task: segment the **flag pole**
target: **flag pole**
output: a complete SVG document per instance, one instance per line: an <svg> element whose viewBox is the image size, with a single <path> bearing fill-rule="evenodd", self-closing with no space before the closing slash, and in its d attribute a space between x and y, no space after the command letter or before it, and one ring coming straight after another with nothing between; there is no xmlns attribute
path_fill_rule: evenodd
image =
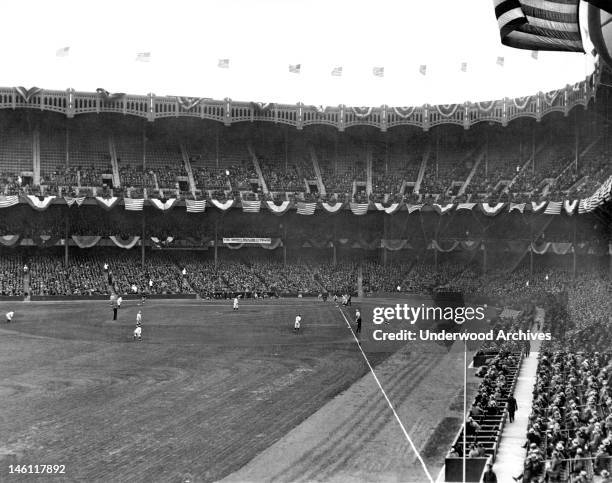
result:
<svg viewBox="0 0 612 483"><path fill-rule="evenodd" d="M467 449L466 445L467 419L467 339L465 336L464 341L464 383L463 406L463 450L462 457L463 455L462 464L462 479L463 483L467 482L466 481L466 455ZM464 334L466 334L466 330L464 330Z"/></svg>

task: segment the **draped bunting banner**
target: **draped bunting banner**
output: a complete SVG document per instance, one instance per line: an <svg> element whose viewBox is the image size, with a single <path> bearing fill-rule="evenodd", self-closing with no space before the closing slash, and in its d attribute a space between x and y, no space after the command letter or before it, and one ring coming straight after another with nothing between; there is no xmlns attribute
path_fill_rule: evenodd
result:
<svg viewBox="0 0 612 483"><path fill-rule="evenodd" d="M456 241L451 243L451 246L448 248L443 248L436 240L432 240L431 244L429 246L430 249L434 249L439 252L443 252L446 253L454 251L459 245L459 242Z"/></svg>
<svg viewBox="0 0 612 483"><path fill-rule="evenodd" d="M0 244L4 246L9 247L14 245L19 241L20 237L20 235L2 235L4 236L0 236Z"/></svg>
<svg viewBox="0 0 612 483"><path fill-rule="evenodd" d="M526 203L511 203L513 202L510 203L509 212L511 212L515 210L521 212L519 213L523 213L526 205Z"/></svg>
<svg viewBox="0 0 612 483"><path fill-rule="evenodd" d="M513 253L525 253L529 248L529 242L523 241L507 241L506 244L508 248L509 251Z"/></svg>
<svg viewBox="0 0 612 483"><path fill-rule="evenodd" d="M244 245L243 243L233 244L226 244L228 243L224 244L225 247L234 250L239 249L243 247Z"/></svg>
<svg viewBox="0 0 612 483"><path fill-rule="evenodd" d="M410 214L416 211L421 211L424 205L422 204L417 204L415 205L408 205L408 210L409 214Z"/></svg>
<svg viewBox="0 0 612 483"><path fill-rule="evenodd" d="M234 206L234 199L230 200L222 201L224 202L214 199L210 200L214 206L219 209L223 211L225 211L229 209Z"/></svg>
<svg viewBox="0 0 612 483"><path fill-rule="evenodd" d="M565 211L568 215L573 215L579 202L578 200L574 200L570 202L569 200L565 200L563 204Z"/></svg>
<svg viewBox="0 0 612 483"><path fill-rule="evenodd" d="M436 203L432 205L434 206L433 207L436 212L441 215L445 214L451 211L454 205L451 203L445 205L441 205Z"/></svg>
<svg viewBox="0 0 612 483"><path fill-rule="evenodd" d="M360 248L371 250L375 249L380 248L381 244L381 240L380 239L376 239L371 241L368 241L362 238L358 239L360 240L356 240L356 245Z"/></svg>
<svg viewBox="0 0 612 483"><path fill-rule="evenodd" d="M354 203L352 202L349 204L351 212L356 215L364 215L367 213L369 204L367 203Z"/></svg>
<svg viewBox="0 0 612 483"><path fill-rule="evenodd" d="M272 243L262 244L258 245L262 248L269 250L273 250L278 248L278 247L282 246L282 240L279 238L273 238L271 242Z"/></svg>
<svg viewBox="0 0 612 483"><path fill-rule="evenodd" d="M465 202L467 203L458 203L456 209L457 211L462 210L470 210L471 212L476 205L476 203L469 203Z"/></svg>
<svg viewBox="0 0 612 483"><path fill-rule="evenodd" d="M316 207L316 203L297 202L297 214L304 215L313 215L315 211Z"/></svg>
<svg viewBox="0 0 612 483"><path fill-rule="evenodd" d="M188 111L199 105L202 100L202 98L194 97L180 97L176 97L177 102L184 110Z"/></svg>
<svg viewBox="0 0 612 483"><path fill-rule="evenodd" d="M343 206L343 203L338 202L333 205L325 202L321 204L324 210L330 213L335 213L339 211Z"/></svg>
<svg viewBox="0 0 612 483"><path fill-rule="evenodd" d="M477 102L475 104L480 112L487 113L492 110L495 106L496 102L495 100L491 101Z"/></svg>
<svg viewBox="0 0 612 483"><path fill-rule="evenodd" d="M369 116L372 112L373 108L371 107L353 107L351 108L356 117L361 118L365 118Z"/></svg>
<svg viewBox="0 0 612 483"><path fill-rule="evenodd" d="M96 200L99 205L100 206L106 210L109 210L114 207L117 202L118 202L118 198L116 197L103 198L101 197L95 197Z"/></svg>
<svg viewBox="0 0 612 483"><path fill-rule="evenodd" d="M130 211L142 211L143 209L144 203L144 199L143 199L124 198L124 204L125 210Z"/></svg>
<svg viewBox="0 0 612 483"><path fill-rule="evenodd" d="M563 204L562 202L553 201L549 201L546 208L543 214L552 215L560 215Z"/></svg>
<svg viewBox="0 0 612 483"><path fill-rule="evenodd" d="M581 199L579 203L578 212L579 214L583 214L588 212L590 207L587 199Z"/></svg>
<svg viewBox="0 0 612 483"><path fill-rule="evenodd" d="M243 212L254 213L259 213L261 209L261 201L255 201L243 200L241 203Z"/></svg>
<svg viewBox="0 0 612 483"><path fill-rule="evenodd" d="M566 243L568 242L563 243L559 242L555 243L553 242L551 245L552 250L555 254L560 255L565 255L572 252L573 250L572 243Z"/></svg>
<svg viewBox="0 0 612 483"><path fill-rule="evenodd" d="M9 196L0 196L0 208L7 208L15 205L19 203L19 199L17 195L13 195Z"/></svg>
<svg viewBox="0 0 612 483"><path fill-rule="evenodd" d="M492 206L488 203L481 203L480 207L482 212L486 215L489 216L495 216L499 214L502 210L506 203L500 202Z"/></svg>
<svg viewBox="0 0 612 483"><path fill-rule="evenodd" d="M579 207L579 213L583 213L592 211L596 208L612 198L612 176L610 176L595 192L594 194L587 198L581 201Z"/></svg>
<svg viewBox="0 0 612 483"><path fill-rule="evenodd" d="M169 209L173 208L177 201L177 199L175 198L171 198L163 202L160 200L155 198L151 198L150 200L154 206L160 210L165 211L169 210Z"/></svg>
<svg viewBox="0 0 612 483"><path fill-rule="evenodd" d="M530 247L533 252L540 255L547 253L549 250L558 255L565 255L572 252L572 243L558 243L546 242L541 244L531 243Z"/></svg>
<svg viewBox="0 0 612 483"><path fill-rule="evenodd" d="M18 95L27 103L36 95L40 93L43 89L42 88L34 87L29 88L31 89L26 89L26 88L22 86L17 86L19 87L15 87L15 89Z"/></svg>
<svg viewBox="0 0 612 483"><path fill-rule="evenodd" d="M513 99L513 103L516 108L522 110L524 110L530 102L532 98L532 96L525 96L527 97L523 97L515 98Z"/></svg>
<svg viewBox="0 0 612 483"><path fill-rule="evenodd" d="M403 119L405 119L411 116L415 111L416 107L393 107L393 110L396 115Z"/></svg>
<svg viewBox="0 0 612 483"><path fill-rule="evenodd" d="M200 213L205 211L206 204L206 200L186 200L186 211L189 213Z"/></svg>
<svg viewBox="0 0 612 483"><path fill-rule="evenodd" d="M47 209L49 205L55 198L55 196L49 196L45 197L41 200L38 196L28 195L27 194L26 199L29 205L33 208L39 211L43 211Z"/></svg>
<svg viewBox="0 0 612 483"><path fill-rule="evenodd" d="M272 201L266 201L266 204L268 208L271 212L275 214L280 215L284 214L289 208L290 204L290 201L284 201L279 205L276 204Z"/></svg>
<svg viewBox="0 0 612 483"><path fill-rule="evenodd" d="M108 91L102 88L97 88L96 91L104 103L108 102L121 101L127 95L124 93L111 93Z"/></svg>
<svg viewBox="0 0 612 483"><path fill-rule="evenodd" d="M252 102L251 101L251 106L255 111L259 111L264 112L272 109L276 106L275 105L274 103Z"/></svg>
<svg viewBox="0 0 612 483"><path fill-rule="evenodd" d="M401 206L401 203L392 203L390 206L386 207L381 203L375 203L375 206L378 211L383 211L387 214L393 214L399 210Z"/></svg>
<svg viewBox="0 0 612 483"><path fill-rule="evenodd" d="M33 243L42 248L56 245L60 238L58 237L53 237L49 235L41 235L39 236L33 236L32 241L33 239Z"/></svg>
<svg viewBox="0 0 612 483"><path fill-rule="evenodd" d="M75 203L80 207L84 201L86 197L79 197L73 198L75 197L69 197L65 196L64 199L69 207L72 207Z"/></svg>
<svg viewBox="0 0 612 483"><path fill-rule="evenodd" d="M73 235L71 238L79 248L90 248L94 246L99 242L102 237L100 236L79 236Z"/></svg>
<svg viewBox="0 0 612 483"><path fill-rule="evenodd" d="M321 240L309 239L306 243L301 246L306 247L314 247L318 249L326 248L330 248L334 246L330 240Z"/></svg>
<svg viewBox="0 0 612 483"><path fill-rule="evenodd" d="M396 251L401 250L405 248L412 248L407 239L381 239L381 246L387 250L392 251Z"/></svg>
<svg viewBox="0 0 612 483"><path fill-rule="evenodd" d="M481 245L481 241L479 240L468 240L464 241L461 241L460 244L463 249L468 251L472 251L478 249Z"/></svg>
<svg viewBox="0 0 612 483"><path fill-rule="evenodd" d="M116 246L125 249L130 249L134 247L138 242L141 238L138 236L132 236L127 238L123 238L115 236L111 236L109 237Z"/></svg>
<svg viewBox="0 0 612 483"><path fill-rule="evenodd" d="M454 115L459 106L459 104L448 104L444 105L436 105L435 108L436 110L441 116L446 117L450 117Z"/></svg>
<svg viewBox="0 0 612 483"><path fill-rule="evenodd" d="M559 90L555 90L550 92L544 93L544 100L550 107L553 104L559 93Z"/></svg>
<svg viewBox="0 0 612 483"><path fill-rule="evenodd" d="M164 245L166 246L170 244L174 239L175 238L170 236L165 239L166 240L161 240L160 238L156 237L150 237L150 238L157 246ZM194 240L192 243L195 245L199 244Z"/></svg>
<svg viewBox="0 0 612 483"><path fill-rule="evenodd" d="M543 202L531 202L532 210L535 214L536 213L542 210L547 203L546 201L541 201Z"/></svg>

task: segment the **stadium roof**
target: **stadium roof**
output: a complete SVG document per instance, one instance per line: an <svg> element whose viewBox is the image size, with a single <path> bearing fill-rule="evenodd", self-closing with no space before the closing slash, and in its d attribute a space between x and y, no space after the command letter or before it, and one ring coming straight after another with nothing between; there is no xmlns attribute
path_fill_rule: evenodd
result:
<svg viewBox="0 0 612 483"><path fill-rule="evenodd" d="M3 18L10 19L0 31L0 48L3 64L0 80L2 86L38 86L47 89L94 91L99 87L111 92L204 97L250 101L361 106L442 104L518 97L555 89L580 81L593 71L594 59L590 54L539 52L536 60L531 52L501 46L492 0L471 0L468 4L454 0L423 1L293 0L137 1L110 0L100 5L69 0L34 0L26 6L14 1L3 6ZM585 20L581 28L586 52L591 52ZM227 68L219 67L219 59L228 59ZM333 76L331 72L341 66L343 75ZM290 72L289 66L299 66L299 73Z"/></svg>

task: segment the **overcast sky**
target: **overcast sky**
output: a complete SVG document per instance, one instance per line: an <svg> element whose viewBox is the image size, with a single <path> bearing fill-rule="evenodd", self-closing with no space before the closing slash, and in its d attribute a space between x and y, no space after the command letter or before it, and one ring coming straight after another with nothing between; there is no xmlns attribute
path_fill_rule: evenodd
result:
<svg viewBox="0 0 612 483"><path fill-rule="evenodd" d="M100 87L112 92L139 94L176 95L261 101L333 105L382 105L401 106L486 100L524 95L555 89L584 79L593 69L593 56L574 53L540 52L538 60L531 58L531 52L501 46L492 0L265 0L171 1L109 0L99 3L71 0L32 0L28 2L4 2L3 9L4 24L0 32L0 85L93 91ZM149 63L135 61L138 52L151 52ZM371 73L374 66L385 67L385 76L379 79ZM335 66L343 66L343 76L337 79L329 74ZM230 58L230 69L217 68L219 58ZM301 64L300 75L288 73L288 64ZM56 57L56 50L70 46L67 57ZM419 74L419 65L427 64L427 76ZM467 73L460 72L461 62L468 62ZM504 68L496 64L497 56L504 57ZM591 44L585 39L588 52Z"/></svg>

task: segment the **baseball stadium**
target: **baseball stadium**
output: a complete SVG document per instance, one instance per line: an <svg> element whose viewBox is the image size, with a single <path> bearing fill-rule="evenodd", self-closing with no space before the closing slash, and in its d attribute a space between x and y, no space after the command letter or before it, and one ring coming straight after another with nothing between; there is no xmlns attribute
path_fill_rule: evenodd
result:
<svg viewBox="0 0 612 483"><path fill-rule="evenodd" d="M368 66L363 86L353 82L350 61L329 63L317 94L307 60L283 63L284 84L274 85L275 71L241 70L240 57L206 42L213 57L209 85L189 83L192 52L177 52L198 40L186 18L148 11L135 26L131 10L116 22L118 50L125 51L122 28L163 37L176 64L157 66L157 51L138 44L123 72L86 67L105 62L71 44L50 23L66 21L79 7L61 0L64 10L41 4L39 26L53 44L47 88L44 69L29 71L30 44L13 42L0 85L0 179L0 481L175 482L441 482L612 483L612 5L604 0L479 0L474 8L488 22L472 45L492 44L478 54L490 64L488 75L474 61L456 57L451 74L415 56L411 84L385 102L380 96L405 81L387 58ZM307 15L303 1L290 6L262 0L261 12L239 0L219 9L237 17L238 48L248 50L259 30L278 28L275 44L292 29L291 12ZM342 0L335 29L339 35L363 33L364 24L346 27L352 15L400 16L386 0L377 12L356 3L354 13ZM357 39L345 48L363 59L384 45L384 39ZM65 32L82 32L84 46L103 25L74 25ZM147 81L158 69L175 69L172 77ZM62 75L75 76L76 87L61 87ZM279 11L276 21L259 22L271 9ZM229 31L215 20L217 42ZM101 23L115 21L109 12L96 12ZM436 8L426 9L431 30ZM88 76L98 76L101 84L87 84ZM565 77L545 79L554 70ZM160 30L173 21L177 30Z"/></svg>

